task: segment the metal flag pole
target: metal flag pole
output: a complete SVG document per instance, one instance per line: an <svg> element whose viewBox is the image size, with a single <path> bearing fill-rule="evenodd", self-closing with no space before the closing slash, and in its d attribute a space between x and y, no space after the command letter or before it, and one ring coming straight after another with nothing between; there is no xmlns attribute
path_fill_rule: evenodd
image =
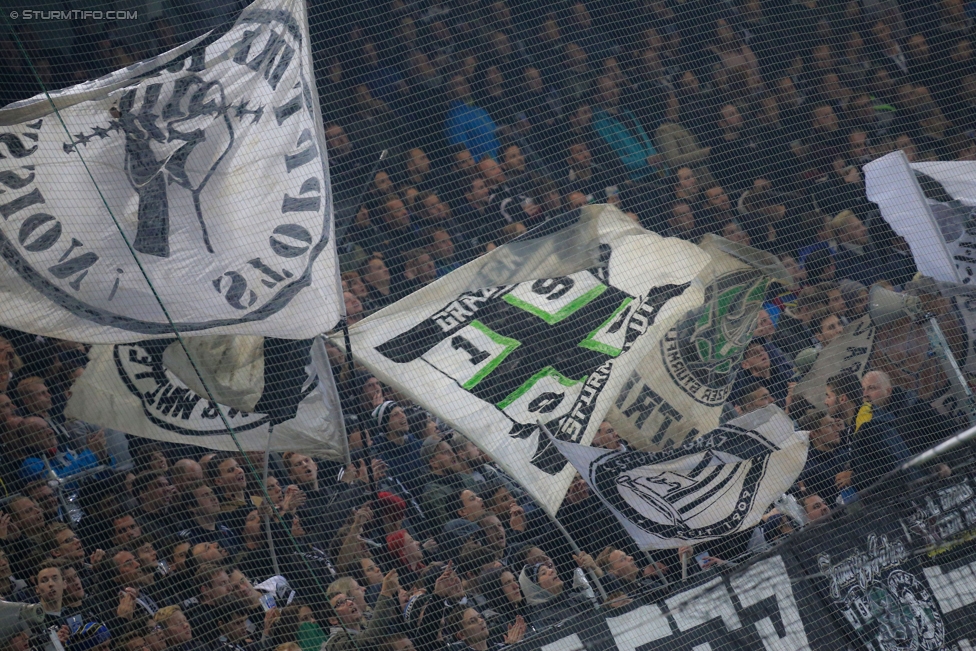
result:
<svg viewBox="0 0 976 651"><path fill-rule="evenodd" d="M264 509L264 524L274 572L276 576L280 574L277 558L270 525L270 516L267 509ZM269 470L270 452L270 448L274 427L272 423L269 427L269 432L268 439L264 453L262 482L266 487ZM268 503L267 507L274 507Z"/></svg>
<svg viewBox="0 0 976 651"><path fill-rule="evenodd" d="M336 229L335 240L337 244L342 242L346 232L355 219L358 212L362 205L362 200L369 185L375 176L381 163L387 158L388 150L384 149L380 154L364 184L362 185L355 204L355 211L341 226Z"/></svg>
<svg viewBox="0 0 976 651"><path fill-rule="evenodd" d="M650 563L650 567L654 568L654 574L661 582L664 587L668 587L669 583L660 569L656 561L647 549L641 550ZM579 550L562 524L557 521L554 516L550 516L550 518L562 532L573 547L579 552ZM536 421L545 434L551 438L554 438L543 422ZM597 585L600 590L601 594L605 597L602 586L597 580ZM687 573L686 566L683 566L683 575ZM683 579L687 576L683 576Z"/></svg>
<svg viewBox="0 0 976 651"><path fill-rule="evenodd" d="M580 548L561 522L556 518L554 514L550 514L547 510L543 508L550 520L562 534L576 554L582 554L583 550ZM599 579L594 572L588 571L603 601L607 601L607 594ZM537 423L544 433L546 435L552 438L551 434L544 424L540 419Z"/></svg>

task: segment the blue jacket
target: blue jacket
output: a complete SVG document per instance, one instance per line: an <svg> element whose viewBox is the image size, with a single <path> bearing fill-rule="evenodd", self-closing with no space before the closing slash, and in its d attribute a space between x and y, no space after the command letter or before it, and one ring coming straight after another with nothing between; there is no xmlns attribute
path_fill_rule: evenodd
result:
<svg viewBox="0 0 976 651"><path fill-rule="evenodd" d="M593 127L598 134L611 148L622 164L626 167L630 179L634 181L643 180L656 170L646 163L648 157L657 154L652 142L632 112L626 109L620 108L617 116L612 116L603 109L596 110L593 117ZM632 125L633 130L626 124Z"/></svg>
<svg viewBox="0 0 976 651"><path fill-rule="evenodd" d="M59 478L69 476L85 470L97 467L100 463L95 455L86 447L79 452L74 452L68 449L59 449L57 454L48 460L51 468ZM27 457L23 462L20 469L20 478L26 482L44 478L46 471L44 460L39 457ZM111 458L108 465L114 468L116 462Z"/></svg>
<svg viewBox="0 0 976 651"><path fill-rule="evenodd" d="M494 159L500 144L495 135L497 127L492 119L486 111L480 107L467 104L456 99L449 105L445 126L447 140L451 144L463 144L468 150L476 161L487 155Z"/></svg>

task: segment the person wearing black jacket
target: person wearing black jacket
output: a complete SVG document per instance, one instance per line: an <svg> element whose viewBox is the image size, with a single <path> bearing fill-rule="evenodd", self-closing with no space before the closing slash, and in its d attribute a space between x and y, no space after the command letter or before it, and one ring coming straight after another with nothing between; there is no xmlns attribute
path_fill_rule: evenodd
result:
<svg viewBox="0 0 976 651"><path fill-rule="evenodd" d="M954 433L958 428L953 419L941 415L928 403L920 399L917 393L892 386L890 379L887 374L881 371L873 371L866 374L862 379L865 400L875 407L888 410L895 415L894 427L898 430L913 456L919 454L943 441Z"/></svg>
<svg viewBox="0 0 976 651"><path fill-rule="evenodd" d="M368 495L363 483L349 473L343 474L342 480L328 486L318 478L318 464L311 458L296 452L285 452L282 458L291 480L303 490L306 496L306 500L296 513L300 520L310 542L321 548L327 547L345 519L351 512L367 501Z"/></svg>
<svg viewBox="0 0 976 651"><path fill-rule="evenodd" d="M895 416L884 408L875 408L869 403L862 404L863 391L860 379L854 373L844 372L827 379L824 403L830 415L841 419L846 426L845 441L850 450L850 474L845 476L838 476L838 488L852 486L858 493L865 490L911 456L902 438L894 427Z"/></svg>

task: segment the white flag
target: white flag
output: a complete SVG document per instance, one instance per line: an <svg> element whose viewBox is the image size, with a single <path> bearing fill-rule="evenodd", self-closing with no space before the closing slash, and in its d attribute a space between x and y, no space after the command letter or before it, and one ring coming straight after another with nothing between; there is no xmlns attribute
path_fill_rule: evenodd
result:
<svg viewBox="0 0 976 651"><path fill-rule="evenodd" d="M870 360L877 328L872 321L870 315L866 315L848 324L840 335L828 343L818 355L813 365L795 388L794 395L803 397L817 407L823 408L827 382L831 377L844 373L852 373L860 377L864 374Z"/></svg>
<svg viewBox="0 0 976 651"><path fill-rule="evenodd" d="M879 205L883 218L907 241L919 272L940 281L968 284L974 281L976 270L976 231L967 227L973 209L976 205L976 161L942 161L909 164L903 152L898 150L865 165L866 192L869 199Z"/></svg>
<svg viewBox="0 0 976 651"><path fill-rule="evenodd" d="M92 347L86 371L72 387L72 396L65 409L66 416L149 439L198 446L216 450L234 451L238 448L220 416L217 405L195 393L163 366L163 353L168 343L165 339L137 343ZM310 362L306 366L277 362L279 376L274 384L285 389L263 402L275 413L251 413L220 406L244 451L265 450L269 445L269 427L273 426L269 449L276 451L295 450L337 461L347 459L346 440L337 392L323 341L316 337L311 346ZM309 345L302 342L285 342L293 346Z"/></svg>
<svg viewBox="0 0 976 651"><path fill-rule="evenodd" d="M700 246L710 256L711 262L698 276L705 288L704 304L683 316L661 340L658 346L640 362L623 387L606 417L621 437L633 447L644 451L658 451L678 445L687 437L710 431L718 426L722 409L730 393L745 349L751 340L758 313L763 303L767 286L774 280L788 285L792 280L774 255L712 235L706 235Z"/></svg>
<svg viewBox="0 0 976 651"><path fill-rule="evenodd" d="M34 333L92 343L120 343L172 336L174 328L184 334L245 334L307 339L334 326L342 310L333 235L332 206L323 132L314 82L304 1L258 0L245 9L233 27L219 38L207 35L167 53L98 79L0 109L0 220L2 324Z"/></svg>
<svg viewBox="0 0 976 651"><path fill-rule="evenodd" d="M637 361L647 353L679 317L702 302L702 289L693 280L708 261L708 255L690 243L644 231L611 205L585 207L577 223L549 235L539 234L504 245L350 328L354 357L387 384L446 421L482 448L552 514L558 509L574 473L537 427L541 419L556 438L587 444Z"/></svg>
<svg viewBox="0 0 976 651"><path fill-rule="evenodd" d="M611 510L641 548L672 548L704 542L742 531L757 524L770 505L794 483L807 460L808 433L795 431L791 420L775 404L742 416L721 427L665 452L624 451L616 452L558 441L554 443L586 480L592 490Z"/></svg>

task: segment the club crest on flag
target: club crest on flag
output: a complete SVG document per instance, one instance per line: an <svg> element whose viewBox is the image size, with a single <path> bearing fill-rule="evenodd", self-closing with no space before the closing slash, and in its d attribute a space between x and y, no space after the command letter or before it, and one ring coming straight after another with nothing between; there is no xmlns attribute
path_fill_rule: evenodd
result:
<svg viewBox="0 0 976 651"><path fill-rule="evenodd" d="M697 402L708 406L721 405L726 401L735 377L734 371L740 362L745 348L751 340L757 314L763 302L769 277L758 269L748 268L721 275L706 286L705 303L699 308L688 313L661 341L660 348L664 364L676 385Z"/></svg>
<svg viewBox="0 0 976 651"><path fill-rule="evenodd" d="M164 339L143 344L119 345L113 347L113 356L118 375L131 394L141 402L146 418L155 425L188 436L195 436L227 432L216 405L188 388L173 374L167 371L163 364ZM237 409L225 409L226 416L235 430L242 431L266 425L270 419L266 414L241 412Z"/></svg>
<svg viewBox="0 0 976 651"><path fill-rule="evenodd" d="M64 311L94 324L148 336L223 328L247 334L242 325L269 320L313 284L313 271L335 265L327 259L332 230L329 180L319 136L303 7L264 8L260 2L248 7L226 33L181 48L139 65L51 95L66 104L57 118L36 97L3 112L42 117L18 125L0 141L21 168L2 183L11 190L0 200L2 256L10 272ZM315 281L335 293L331 277ZM168 308L165 314L156 303L155 292ZM70 202L65 200L65 183L70 183ZM150 290L143 274L155 285Z"/></svg>
<svg viewBox="0 0 976 651"><path fill-rule="evenodd" d="M708 539L736 531L754 506L759 485L765 476L770 457L778 448L748 430L727 426L665 453L631 451L606 455L592 462L589 469L590 480L604 499L622 515L645 532L659 537L691 541Z"/></svg>

